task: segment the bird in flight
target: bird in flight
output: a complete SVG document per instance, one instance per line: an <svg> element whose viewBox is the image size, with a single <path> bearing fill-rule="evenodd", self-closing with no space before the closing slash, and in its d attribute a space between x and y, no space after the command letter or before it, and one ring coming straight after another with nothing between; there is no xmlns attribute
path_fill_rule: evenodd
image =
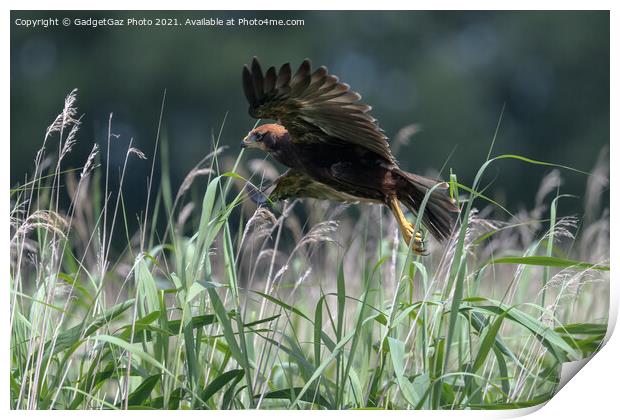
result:
<svg viewBox="0 0 620 420"><path fill-rule="evenodd" d="M244 66L242 77L244 93L249 103L249 114L256 119L272 119L278 122L261 125L249 132L241 144L241 148L257 148L267 153L289 169L275 181L275 187L269 196L271 202L291 198L309 198L347 202L364 202L385 204L395 216L405 241L416 254L426 255L423 237L406 218L401 208L401 203L416 216L427 192L434 187L422 215L422 224L439 241L448 238L458 217L458 209L449 195L447 183L414 174L401 169L390 149L387 138L369 112L372 107L359 102L361 96L322 66L313 71L307 58L293 75L289 62L277 70L271 66L264 74L255 56L250 67Z"/></svg>

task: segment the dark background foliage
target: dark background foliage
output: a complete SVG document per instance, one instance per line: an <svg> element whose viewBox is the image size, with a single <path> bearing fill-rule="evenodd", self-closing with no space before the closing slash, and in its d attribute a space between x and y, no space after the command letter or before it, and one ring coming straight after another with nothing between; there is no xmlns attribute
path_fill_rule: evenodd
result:
<svg viewBox="0 0 620 420"><path fill-rule="evenodd" d="M99 142L104 152L109 114L114 113L113 131L126 141L133 137L137 146L152 158L163 91L168 90L162 128L170 143L173 183L178 186L188 170L212 148L211 135L218 132L226 115L222 141L236 154L240 138L253 126L241 88L241 67L257 55L265 67L290 61L295 68L306 56L317 66L323 64L362 94L390 138L405 125L418 122L424 129L397 153L403 168L422 173L445 166L443 177L451 169L468 185L486 156L503 105L504 113L494 153L512 153L590 171L601 149L609 143L609 12L198 12L12 12L11 37L11 186L20 183L31 170L46 127L58 113L65 95L74 88L79 88L78 108L85 116L79 143L68 163L80 167L94 142ZM304 18L306 25L299 27L71 27L27 28L15 26L15 18L58 17L126 17L192 17L235 17ZM490 177L492 192L510 207L531 206L545 168L504 161ZM130 213L142 208L146 194L145 177L151 162L134 160L129 168L126 201ZM586 177L566 172L562 192L583 195ZM112 143L111 164L122 165L126 146Z"/></svg>

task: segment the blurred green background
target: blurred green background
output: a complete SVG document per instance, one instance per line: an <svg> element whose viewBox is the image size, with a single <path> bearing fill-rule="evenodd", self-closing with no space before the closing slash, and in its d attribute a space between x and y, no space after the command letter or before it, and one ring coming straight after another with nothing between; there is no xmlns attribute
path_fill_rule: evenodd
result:
<svg viewBox="0 0 620 420"><path fill-rule="evenodd" d="M512 153L590 171L601 149L609 143L609 12L599 12L243 12L11 12L11 186L22 182L26 173L30 173L45 130L61 108L65 94L78 87L78 108L85 115L77 146L67 163L80 167L95 141L105 150L108 116L114 112L113 132L121 135L112 145L110 158L113 169L122 164L128 139L133 137L137 146L152 158L163 91L168 90L162 128L170 143L174 186L178 186L189 169L211 150L211 135L218 132L225 115L229 114L223 130L223 142L231 146L228 153L237 153L239 141L253 125L241 87L241 66L258 55L264 67L291 62L294 68L307 56L317 66L323 64L363 95L387 135L393 138L400 128L416 122L424 129L397 152L400 163L408 170L424 173L441 167L454 149L443 175L451 168L468 185L485 159L503 104L505 109L494 153ZM14 25L17 18L32 19L41 17L98 18L156 17L177 19L262 17L304 20L304 27L71 27L27 28ZM546 168L505 161L490 173L491 189L501 195L503 203L514 209L521 205L530 207ZM132 161L125 187L132 192L124 197L131 215L143 209L146 193L146 178L151 161ZM565 181L561 192L583 195L586 177L564 171Z"/></svg>

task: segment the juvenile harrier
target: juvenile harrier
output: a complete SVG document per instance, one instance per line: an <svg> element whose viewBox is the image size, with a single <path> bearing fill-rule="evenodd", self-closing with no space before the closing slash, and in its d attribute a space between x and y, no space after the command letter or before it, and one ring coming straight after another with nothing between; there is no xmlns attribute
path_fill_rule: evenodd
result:
<svg viewBox="0 0 620 420"><path fill-rule="evenodd" d="M449 237L458 214L458 209L447 193L448 184L401 170L391 151L386 137L369 112L372 107L358 102L362 97L322 66L312 72L310 61L306 59L294 75L288 62L277 71L271 66L264 74L258 61L255 57L250 68L243 66L243 89L250 105L249 112L253 118L277 120L275 124L264 124L251 131L243 140L241 146L261 149L290 169L276 180L276 185L269 198L274 201L290 198L303 197L340 201L359 201L386 204L394 214L407 245L413 239L412 249L419 254L425 254L423 238L419 232L413 237L413 226L405 217L400 207L400 202L416 215L428 189L439 184L431 194L422 217L422 224L440 241Z"/></svg>

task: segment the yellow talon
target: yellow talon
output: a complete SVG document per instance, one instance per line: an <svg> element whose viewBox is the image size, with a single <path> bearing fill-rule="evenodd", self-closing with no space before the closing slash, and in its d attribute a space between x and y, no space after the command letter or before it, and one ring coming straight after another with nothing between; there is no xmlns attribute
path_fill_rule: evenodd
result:
<svg viewBox="0 0 620 420"><path fill-rule="evenodd" d="M413 238L414 242L411 248L416 254L423 255L428 255L428 253L424 246L424 242L422 234L418 231L413 236L414 226L409 222L408 222L401 209L400 204L397 198L394 197L389 200L389 206L395 217L398 223L405 242L406 242L408 246Z"/></svg>

